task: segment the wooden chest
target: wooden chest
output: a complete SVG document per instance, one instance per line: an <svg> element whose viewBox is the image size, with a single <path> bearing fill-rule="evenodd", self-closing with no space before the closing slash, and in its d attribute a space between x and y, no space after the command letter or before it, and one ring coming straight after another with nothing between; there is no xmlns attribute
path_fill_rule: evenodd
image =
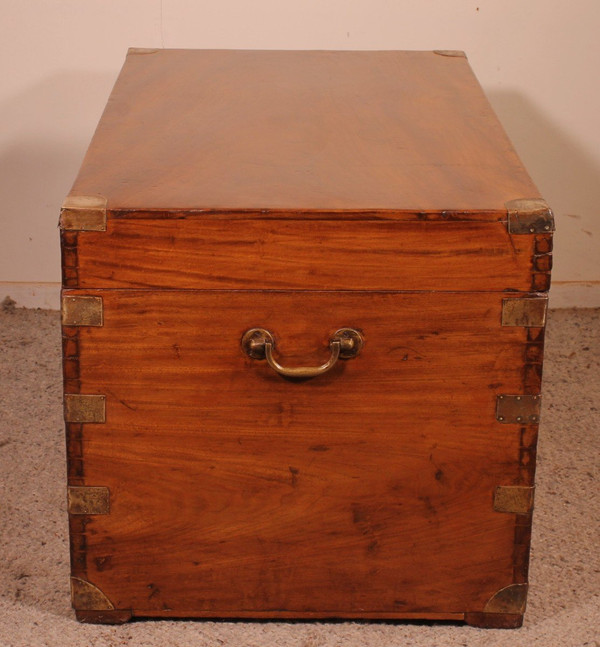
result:
<svg viewBox="0 0 600 647"><path fill-rule="evenodd" d="M520 626L525 608L545 316L551 257L552 214L520 163L461 52L300 52L133 50L128 56L62 213L64 367L73 604L82 622L122 622L132 617L454 619L481 626Z"/></svg>

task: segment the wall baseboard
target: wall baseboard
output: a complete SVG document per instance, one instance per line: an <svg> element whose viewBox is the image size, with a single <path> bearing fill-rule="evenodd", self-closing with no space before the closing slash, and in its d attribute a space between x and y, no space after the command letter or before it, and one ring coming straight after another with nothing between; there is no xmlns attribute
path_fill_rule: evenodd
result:
<svg viewBox="0 0 600 647"><path fill-rule="evenodd" d="M16 302L16 307L37 308L58 310L60 306L60 283L0 282L0 303L7 295ZM554 281L551 288L549 303L551 309L578 308L600 308L600 281L585 282L581 281Z"/></svg>
<svg viewBox="0 0 600 647"><path fill-rule="evenodd" d="M600 281L552 281L549 297L549 308L554 309L577 308L600 308Z"/></svg>
<svg viewBox="0 0 600 647"><path fill-rule="evenodd" d="M4 282L0 282L0 304L7 296L16 302L16 307L35 308L58 310L60 309L60 292L61 286L59 282L54 283Z"/></svg>

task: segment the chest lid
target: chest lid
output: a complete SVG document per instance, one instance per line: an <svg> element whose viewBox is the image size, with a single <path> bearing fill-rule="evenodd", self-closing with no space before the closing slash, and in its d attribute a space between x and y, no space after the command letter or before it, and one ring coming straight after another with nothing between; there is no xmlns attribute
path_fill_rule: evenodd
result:
<svg viewBox="0 0 600 647"><path fill-rule="evenodd" d="M505 212L508 200L540 197L497 120L464 56L429 52L133 50L129 53L70 195L77 196L104 195L111 210L382 210L422 212L462 211Z"/></svg>
<svg viewBox="0 0 600 647"><path fill-rule="evenodd" d="M552 215L522 165L461 52L425 52L149 50L131 49L127 57L70 194L64 202L62 216L65 287L213 287L240 289L255 278L257 288L338 289L348 285L344 277L360 266L365 279L351 285L357 289L485 289L522 291L547 289ZM232 267L242 268L245 280L231 279ZM136 263L143 276L125 276ZM488 269L473 268L479 258Z"/></svg>

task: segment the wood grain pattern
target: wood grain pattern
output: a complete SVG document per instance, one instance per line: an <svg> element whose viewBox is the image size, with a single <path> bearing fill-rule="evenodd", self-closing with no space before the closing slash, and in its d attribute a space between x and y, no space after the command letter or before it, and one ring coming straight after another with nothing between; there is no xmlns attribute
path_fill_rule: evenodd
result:
<svg viewBox="0 0 600 647"><path fill-rule="evenodd" d="M109 220L106 232L84 232L78 235L76 249L64 270L65 285L69 287L106 288L259 289L328 290L424 290L479 291L486 290L531 291L536 240L531 236L509 236L504 223L450 222L302 221L249 220L245 221L206 221L195 217L178 220Z"/></svg>
<svg viewBox="0 0 600 647"><path fill-rule="evenodd" d="M518 427L495 421L496 394L523 389L522 359L528 342L526 329L500 326L503 294L422 294L306 292L300 297L292 293L106 290L65 292L104 296L104 328L79 328L79 378L82 391L106 394L106 424L82 426L83 483L110 487L111 515L88 518L84 528L86 577L105 593L117 609L131 609L134 615L353 617L461 617L464 613L481 611L494 592L513 582L515 515L493 512L492 497L497 484L523 484L519 463L522 437ZM342 325L362 329L366 342L362 354L314 380L295 382L276 376L263 362L245 357L239 347L243 331L264 325L275 333L278 354L287 364L318 363L327 356L327 336Z"/></svg>
<svg viewBox="0 0 600 647"><path fill-rule="evenodd" d="M465 58L440 56L430 52L305 52L160 50L151 54L128 56L73 187L71 196L101 195L107 198L109 210L232 210L243 209L316 210L352 211L366 209L418 212L483 211L496 220L509 200L539 196L485 97Z"/></svg>

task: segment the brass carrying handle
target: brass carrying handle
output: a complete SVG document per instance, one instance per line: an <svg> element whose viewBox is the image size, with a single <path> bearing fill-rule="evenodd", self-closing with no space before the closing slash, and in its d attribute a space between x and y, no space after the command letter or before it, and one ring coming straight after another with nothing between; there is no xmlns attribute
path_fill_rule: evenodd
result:
<svg viewBox="0 0 600 647"><path fill-rule="evenodd" d="M330 370L340 358L347 359L352 358L358 355L363 345L363 337L357 330L349 328L343 328L336 331L330 340L329 346L331 351L330 359L322 365L314 367L303 366L297 367L284 367L273 356L275 345L274 337L267 329L255 328L245 332L242 338L242 348L249 357L257 359L265 359L270 367L282 376L296 378L313 378Z"/></svg>

